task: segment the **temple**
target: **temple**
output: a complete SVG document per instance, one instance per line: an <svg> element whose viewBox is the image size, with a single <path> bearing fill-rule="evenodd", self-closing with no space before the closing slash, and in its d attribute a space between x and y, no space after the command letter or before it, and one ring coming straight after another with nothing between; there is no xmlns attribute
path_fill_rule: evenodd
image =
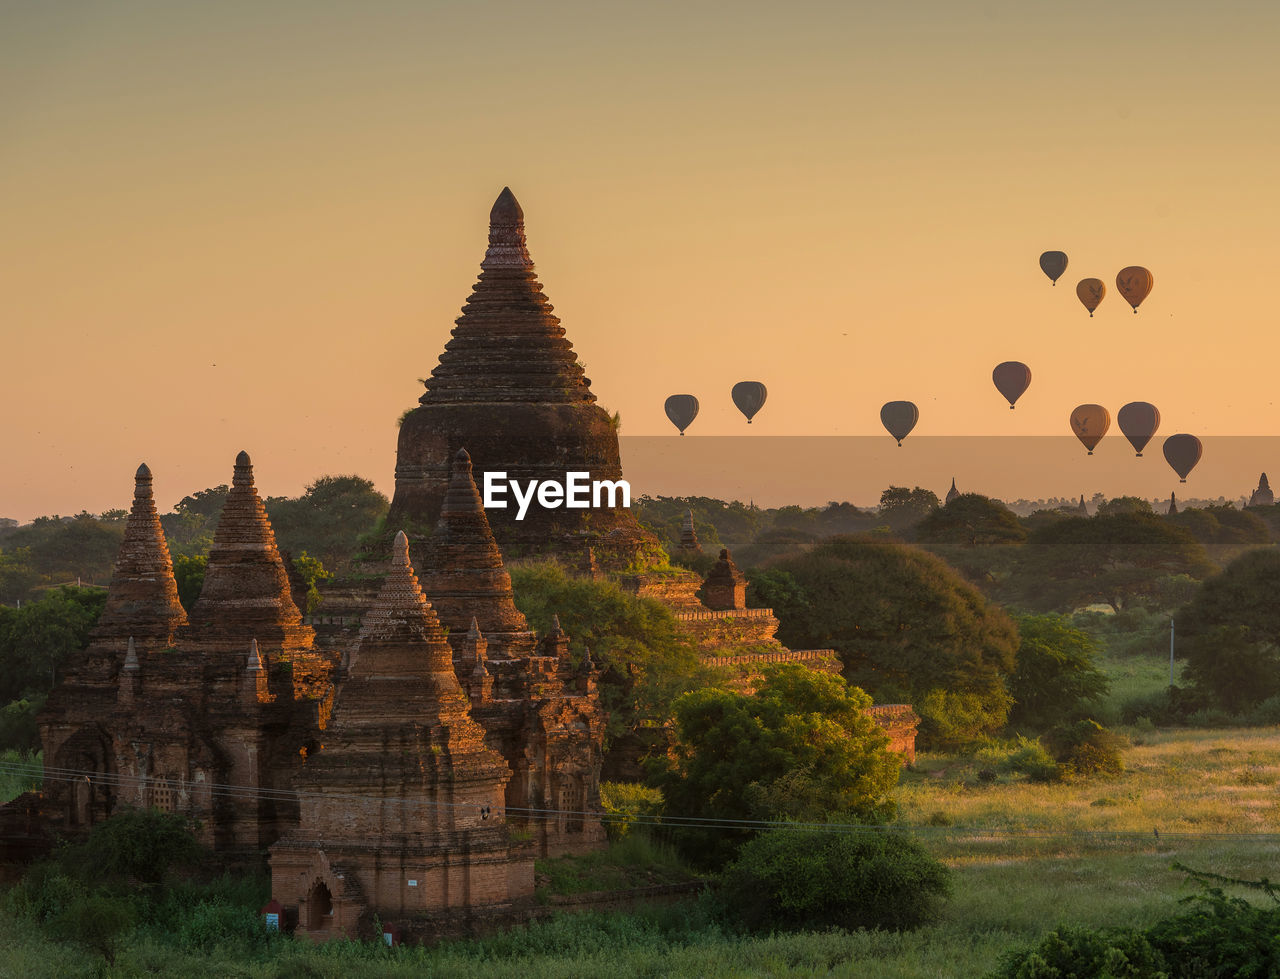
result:
<svg viewBox="0 0 1280 979"><path fill-rule="evenodd" d="M1250 495L1247 505L1251 507L1262 507L1274 505L1275 499L1274 494L1270 487L1266 473L1261 474L1258 486Z"/></svg>
<svg viewBox="0 0 1280 979"><path fill-rule="evenodd" d="M505 189L490 214L489 244L478 280L419 402L401 424L391 515L352 573L321 586L321 606L304 616L244 452L238 455L199 597L184 613L145 464L136 472L133 504L103 612L87 648L72 659L38 719L46 764L46 791L2 808L0 824L20 826L23 859L37 850L37 830L74 836L123 806L149 806L193 817L204 842L229 858L253 861L269 851L273 894L290 922L315 937L368 934L375 920L399 925L407 937L430 938L520 919L532 899L534 858L590 852L604 844L600 798L606 719L599 694L600 671L588 648L575 649L558 617L538 636L516 604L506 560L537 555L666 605L707 668L730 688L753 690L771 663L795 662L835 675L842 667L832 649L790 650L777 640L778 621L770 609L747 607L748 580L725 548L706 576L670 565L660 544L623 505L578 509L533 507L522 522L509 509L485 508L480 486L489 471L514 479L562 482L570 470L613 482L623 479L615 424L601 407L539 284L526 245L522 210ZM917 716L906 704L871 708L904 760L913 758ZM636 778L642 750L665 750L664 732L653 730L654 744L614 744L609 761L612 777ZM695 558L701 550L689 511L682 527L680 552Z"/></svg>
<svg viewBox="0 0 1280 979"><path fill-rule="evenodd" d="M523 211L510 190L504 188L491 209L488 246L477 281L416 407L402 419L398 441L395 486L388 525L428 529L436 523L449 485L451 460L461 447L469 450L479 483L486 472L502 472L510 479L564 482L568 471L587 472L592 480L620 481L622 472L615 421L597 402L583 369L538 280L527 247ZM521 521L512 507L489 513L494 535L508 556L548 555L561 557L573 568L586 561L588 548L601 567L611 570L660 563L663 554L655 537L642 529L626 507L581 509L548 508L535 504Z"/></svg>

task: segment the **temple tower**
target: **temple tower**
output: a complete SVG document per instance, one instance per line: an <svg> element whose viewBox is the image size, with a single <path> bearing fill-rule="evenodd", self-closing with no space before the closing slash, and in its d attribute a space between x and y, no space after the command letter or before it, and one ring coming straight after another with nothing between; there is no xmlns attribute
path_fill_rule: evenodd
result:
<svg viewBox="0 0 1280 979"><path fill-rule="evenodd" d="M301 826L271 848L273 898L298 910L300 927L309 932L355 935L372 915L422 928L434 914L451 913L455 925L477 911L504 906L533 894L532 848L511 842L503 814L504 788L512 773L500 755L486 746L483 731L471 716L469 700L455 677L452 654L436 616L423 595L409 559L408 540L402 531L396 535L391 569L365 625L337 699L323 746L309 758L294 783L301 791Z"/></svg>
<svg viewBox="0 0 1280 979"><path fill-rule="evenodd" d="M438 521L452 476L452 462L459 449L468 449L481 485L487 472L504 472L507 480L564 482L568 471L588 472L587 480L621 480L622 472L615 423L599 405L569 340L542 291L526 243L523 211L509 189L504 189L491 210L488 246L478 279L416 407L402 421L397 448L396 487L387 524L429 529ZM506 555L560 554L576 567L589 546L603 569L631 567L660 558L660 548L624 506L576 509L543 507L535 500L521 521L508 491L506 509L487 508L494 535Z"/></svg>

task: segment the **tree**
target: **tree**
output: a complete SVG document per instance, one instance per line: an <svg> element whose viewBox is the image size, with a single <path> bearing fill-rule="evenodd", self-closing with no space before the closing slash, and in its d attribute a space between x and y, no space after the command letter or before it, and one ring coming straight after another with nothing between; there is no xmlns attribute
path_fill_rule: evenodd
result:
<svg viewBox="0 0 1280 979"><path fill-rule="evenodd" d="M888 738L866 712L871 698L837 677L818 673L796 664L785 664L766 669L764 683L753 696L709 687L685 694L675 703L675 742L672 765L660 776L668 815L677 818L745 820L823 820L834 813L838 818L877 821L891 816L895 808L889 794L898 781L901 761L887 750ZM680 839L687 851L712 864L728 858L734 847L752 835L750 830L689 828Z"/></svg>
<svg viewBox="0 0 1280 979"><path fill-rule="evenodd" d="M515 604L526 617L532 629L546 633L557 615L577 658L589 647L594 661L602 670L601 686L605 707L609 710L608 734L611 741L637 734L643 728L661 732L669 722L675 698L709 679L696 650L667 607L657 601L628 595L614 583L571 576L561 565L550 561L511 566Z"/></svg>
<svg viewBox="0 0 1280 979"><path fill-rule="evenodd" d="M966 493L956 497L944 506L928 514L915 528L915 540L921 546L941 557L975 583L990 588L1007 578L1011 571L1027 532L1013 512L1001 503L978 494Z"/></svg>
<svg viewBox="0 0 1280 979"><path fill-rule="evenodd" d="M1071 627L1066 619L1056 615L1025 615L1016 619L1020 637L1016 669L1009 682L1014 701L1009 717L1010 726L1017 729L1046 729L1074 718L1084 709L1084 703L1104 695L1109 685L1106 676L1093 664L1098 645L1088 633Z"/></svg>
<svg viewBox="0 0 1280 979"><path fill-rule="evenodd" d="M917 486L913 489L909 490L904 487L890 486L882 492L878 511L881 521L888 525L896 534L913 527L939 507L940 501L934 492Z"/></svg>
<svg viewBox="0 0 1280 979"><path fill-rule="evenodd" d="M951 892L951 871L917 842L897 833L867 833L833 825L821 830L774 829L744 844L736 861L723 874L719 891L733 916L750 930L800 929L809 930L832 927L898 930L916 928L935 917L940 900Z"/></svg>
<svg viewBox="0 0 1280 979"><path fill-rule="evenodd" d="M175 504L172 513L161 515L160 520L172 556L175 560L181 556L195 557L206 555L211 547L218 522L230 488L226 483L186 496Z"/></svg>
<svg viewBox="0 0 1280 979"><path fill-rule="evenodd" d="M200 596L208 562L208 555L206 553L193 556L175 556L172 563L179 600L185 610L189 612Z"/></svg>
<svg viewBox="0 0 1280 979"><path fill-rule="evenodd" d="M1149 515L1154 515L1153 507L1147 500L1132 496L1121 496L1106 501L1099 504L1096 509L1095 516L1106 516L1125 513L1135 513Z"/></svg>
<svg viewBox="0 0 1280 979"><path fill-rule="evenodd" d="M360 537L372 531L388 511L389 502L371 481L355 475L325 475L308 485L303 495L295 499L269 498L265 505L280 547L294 553L305 551L319 559L326 568L336 571L346 568L358 548Z"/></svg>
<svg viewBox="0 0 1280 979"><path fill-rule="evenodd" d="M100 589L64 587L48 593L39 601L28 603L18 609L0 608L0 705L23 698L30 699L44 695L54 687L56 672L70 654L84 648L105 604L106 592Z"/></svg>
<svg viewBox="0 0 1280 979"><path fill-rule="evenodd" d="M1011 699L1004 681L1014 670L1018 634L1010 618L933 554L895 542L843 536L827 539L803 555L775 562L769 570L790 574L794 587L786 590L761 588L759 598L772 606L781 621L779 639L793 648L834 648L841 656L849 682L867 691L879 702L909 702L922 717L921 740L926 745L959 745L995 732L1004 724Z"/></svg>
<svg viewBox="0 0 1280 979"><path fill-rule="evenodd" d="M1186 660L1185 676L1199 693L1208 697L1215 706L1234 712L1245 710L1280 693L1280 603L1277 599L1277 584L1280 580L1280 550L1262 549L1249 552L1236 559L1221 573L1204 582L1195 597L1176 617L1178 651Z"/></svg>
<svg viewBox="0 0 1280 979"><path fill-rule="evenodd" d="M1073 517L1038 527L1028 538L1018 572L1024 584L1024 597L1037 608L1067 612L1095 603L1106 603L1118 612L1129 604L1155 601L1161 593L1163 578L1186 574L1200 579L1214 570L1202 546L1186 531L1153 515L1131 512L1087 518Z"/></svg>

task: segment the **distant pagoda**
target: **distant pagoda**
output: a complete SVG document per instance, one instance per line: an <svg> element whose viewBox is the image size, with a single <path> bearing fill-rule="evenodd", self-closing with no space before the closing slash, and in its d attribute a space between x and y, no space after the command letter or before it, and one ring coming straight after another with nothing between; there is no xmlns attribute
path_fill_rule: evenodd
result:
<svg viewBox="0 0 1280 979"><path fill-rule="evenodd" d="M1275 501L1274 494L1269 485L1268 478L1264 471L1260 477L1258 487L1252 492L1247 505L1251 507L1261 507L1274 505Z"/></svg>
<svg viewBox="0 0 1280 979"><path fill-rule="evenodd" d="M507 480L564 482L567 471L587 472L589 480L621 480L622 472L615 422L597 403L585 373L537 278L526 244L523 213L511 190L504 189L491 209L488 247L478 280L416 407L402 421L397 450L396 485L387 526L411 526L425 533L436 524L449 489L453 461L459 449L468 449L481 487L486 472L505 471ZM535 501L521 521L509 491L507 509L487 508L489 521L503 553L517 557L538 553L557 554L579 564L589 547L604 570L642 566L660 551L655 538L642 530L628 508L543 508Z"/></svg>

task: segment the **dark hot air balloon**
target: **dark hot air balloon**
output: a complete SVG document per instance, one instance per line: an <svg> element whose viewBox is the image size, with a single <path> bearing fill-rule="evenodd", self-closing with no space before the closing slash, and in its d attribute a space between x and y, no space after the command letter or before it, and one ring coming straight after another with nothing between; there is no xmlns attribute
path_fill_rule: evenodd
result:
<svg viewBox="0 0 1280 979"><path fill-rule="evenodd" d="M1018 362L1004 362L993 368L992 379L997 389L1009 402L1011 411L1015 406L1016 401L1028 389L1031 379L1031 371L1025 364Z"/></svg>
<svg viewBox="0 0 1280 979"><path fill-rule="evenodd" d="M1104 407L1094 404L1084 404L1074 409L1070 417L1072 431L1087 449L1089 455L1093 455L1093 450L1110 427L1110 415Z"/></svg>
<svg viewBox="0 0 1280 979"><path fill-rule="evenodd" d="M1105 284L1098 278L1087 278L1080 281L1077 285L1076 290L1079 300L1088 310L1091 316L1103 299L1106 292Z"/></svg>
<svg viewBox="0 0 1280 979"><path fill-rule="evenodd" d="M1202 453L1202 444L1198 437L1188 434L1180 433L1168 437L1163 444L1163 452L1167 462L1180 477L1180 482L1185 483L1188 475L1201 459Z"/></svg>
<svg viewBox="0 0 1280 979"><path fill-rule="evenodd" d="M746 416L749 425L754 415L758 413L765 403L767 396L767 389L763 383L756 381L742 381L734 385L731 392L732 399L736 406Z"/></svg>
<svg viewBox="0 0 1280 979"><path fill-rule="evenodd" d="M909 401L893 401L883 405L880 412L880 417L883 425L896 440L900 448L904 438L912 431L918 421L919 413L917 406Z"/></svg>
<svg viewBox="0 0 1280 979"><path fill-rule="evenodd" d="M1138 457L1142 457L1142 450L1158 429L1160 421L1159 411L1151 404L1144 402L1132 402L1120 408L1117 418L1121 431L1133 446Z"/></svg>
<svg viewBox="0 0 1280 979"><path fill-rule="evenodd" d="M1066 270L1068 263L1068 256L1062 251L1046 251L1039 257L1039 264L1042 270L1051 280L1052 284L1056 286L1056 281Z"/></svg>
<svg viewBox="0 0 1280 979"><path fill-rule="evenodd" d="M1134 266L1122 269L1118 274L1116 280L1117 287L1121 294L1132 307L1136 315L1138 307L1152 290L1153 286L1153 277L1151 272L1144 267Z"/></svg>
<svg viewBox="0 0 1280 979"><path fill-rule="evenodd" d="M670 421L678 428L681 436L685 434L685 429L691 425L699 412L699 403L696 397L686 394L677 394L667 398L664 405L665 412Z"/></svg>

